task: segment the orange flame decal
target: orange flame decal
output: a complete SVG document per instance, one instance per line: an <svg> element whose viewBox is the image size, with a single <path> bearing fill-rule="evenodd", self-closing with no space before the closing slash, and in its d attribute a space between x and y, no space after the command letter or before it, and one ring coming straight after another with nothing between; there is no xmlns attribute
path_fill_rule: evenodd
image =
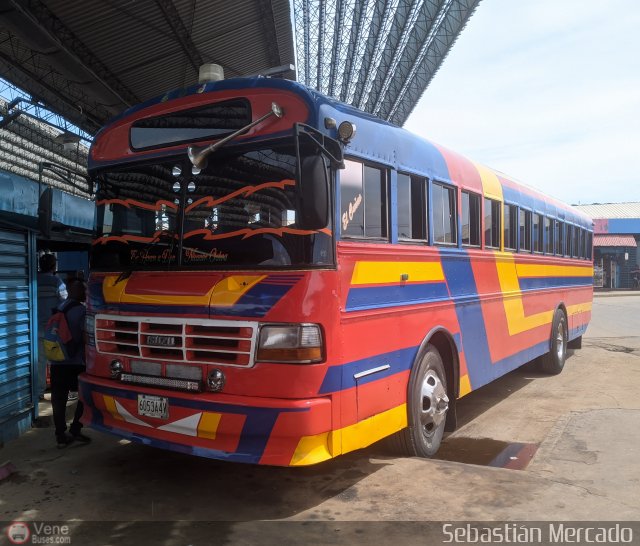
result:
<svg viewBox="0 0 640 546"><path fill-rule="evenodd" d="M285 189L286 186L294 186L296 181L289 179L285 179L279 182L269 182L257 185L258 186L246 186L220 198L215 199L210 196L203 197L194 202L185 209L186 214L202 204L208 207L213 207L234 198L241 196L247 197L261 190L271 188Z"/></svg>
<svg viewBox="0 0 640 546"><path fill-rule="evenodd" d="M104 199L96 202L97 206L116 204L129 208L133 207L147 210L160 211L163 205L176 211L178 207L175 203L165 200L159 200L154 203L147 203L132 199Z"/></svg>

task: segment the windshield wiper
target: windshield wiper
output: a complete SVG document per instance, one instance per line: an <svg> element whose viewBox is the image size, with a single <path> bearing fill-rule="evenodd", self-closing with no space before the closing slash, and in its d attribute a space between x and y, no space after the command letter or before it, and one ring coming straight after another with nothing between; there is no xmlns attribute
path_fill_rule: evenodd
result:
<svg viewBox="0 0 640 546"><path fill-rule="evenodd" d="M226 143L247 132L252 128L271 116L274 115L278 118L282 118L284 114L283 110L276 102L272 102L270 111L258 119L252 122L224 138L216 142L205 147L199 148L191 145L188 149L188 156L193 166L199 169L205 168L207 163L207 158L210 154L226 144Z"/></svg>

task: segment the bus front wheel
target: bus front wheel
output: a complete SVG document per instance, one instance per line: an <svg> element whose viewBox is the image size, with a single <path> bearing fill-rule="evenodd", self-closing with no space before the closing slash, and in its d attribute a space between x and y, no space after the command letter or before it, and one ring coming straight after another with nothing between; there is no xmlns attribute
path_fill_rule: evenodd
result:
<svg viewBox="0 0 640 546"><path fill-rule="evenodd" d="M408 427L397 434L395 443L402 453L409 456L432 457L438 450L444 433L449 401L445 369L441 356L435 347L429 345L420 361L413 368L409 382L407 406L408 416Z"/></svg>

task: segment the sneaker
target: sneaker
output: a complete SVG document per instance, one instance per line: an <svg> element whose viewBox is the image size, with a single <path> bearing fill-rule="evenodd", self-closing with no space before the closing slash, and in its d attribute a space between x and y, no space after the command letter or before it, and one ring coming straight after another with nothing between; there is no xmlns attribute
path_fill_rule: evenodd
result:
<svg viewBox="0 0 640 546"><path fill-rule="evenodd" d="M68 401L73 401L78 400L79 396L78 397L78 392L72 391L70 391L68 397Z"/></svg>
<svg viewBox="0 0 640 546"><path fill-rule="evenodd" d="M71 436L65 433L66 434L59 435L55 438L57 438L57 445L58 449L66 448L66 447L74 441L74 437Z"/></svg>
<svg viewBox="0 0 640 546"><path fill-rule="evenodd" d="M73 440L81 443L85 443L86 444L91 442L92 440L93 439L89 437L79 432L80 433L72 434L72 436Z"/></svg>

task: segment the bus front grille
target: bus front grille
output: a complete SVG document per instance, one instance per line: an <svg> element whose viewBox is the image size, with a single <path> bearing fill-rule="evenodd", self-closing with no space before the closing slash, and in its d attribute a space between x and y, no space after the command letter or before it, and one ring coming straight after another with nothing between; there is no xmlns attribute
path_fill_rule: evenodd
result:
<svg viewBox="0 0 640 546"><path fill-rule="evenodd" d="M162 361L249 367L254 365L254 352L257 334L257 322L151 317L135 317L98 314L95 318L95 329L96 348L99 353L126 356L136 358Z"/></svg>

